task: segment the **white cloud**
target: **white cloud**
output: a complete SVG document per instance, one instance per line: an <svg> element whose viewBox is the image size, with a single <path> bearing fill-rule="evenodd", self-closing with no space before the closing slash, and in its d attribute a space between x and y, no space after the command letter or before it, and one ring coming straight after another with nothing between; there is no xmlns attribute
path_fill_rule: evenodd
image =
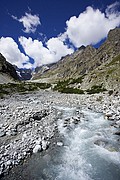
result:
<svg viewBox="0 0 120 180"><path fill-rule="evenodd" d="M120 14L117 10L116 12L116 6L120 5L119 4L118 2L107 7L105 13L103 13L98 9L94 9L91 7L87 7L86 10L77 17L75 16L71 17L66 23L67 27L66 30L65 34L66 33L69 39L74 45L74 46L79 47L82 45L95 44L99 42L101 40L106 37L110 29L112 29L120 25Z"/></svg>
<svg viewBox="0 0 120 180"><path fill-rule="evenodd" d="M14 40L10 37L5 37L7 38L2 37L1 39L0 37L0 51L6 59L6 60L12 64L13 64L19 67L19 68L23 68L24 67L23 64L24 63L26 62L26 64L29 60L28 56L26 56L22 53L20 51L18 48L18 46Z"/></svg>
<svg viewBox="0 0 120 180"><path fill-rule="evenodd" d="M56 62L61 59L61 57L66 55L68 54L70 54L74 51L66 46L68 45L64 45L64 43L58 38L52 38L48 40L46 44L47 46L48 47L44 47L42 42L37 40L31 40L33 39L29 37L28 39L25 37L20 37L19 40L20 44L23 46L25 53L29 56L34 59L35 63L34 62L34 67L39 66L44 64L48 64Z"/></svg>
<svg viewBox="0 0 120 180"><path fill-rule="evenodd" d="M38 25L41 25L41 23L38 15L33 15L29 13L25 13L25 16L22 16L19 20L16 16L12 16L12 18L18 21L23 24L24 28L25 28L24 32L27 33L32 33L30 32L34 33L35 32Z"/></svg>
<svg viewBox="0 0 120 180"><path fill-rule="evenodd" d="M111 18L115 18L115 17L120 15L120 14L117 9L120 5L120 3L118 2L116 2L108 6L107 7L105 11L107 17L113 19Z"/></svg>
<svg viewBox="0 0 120 180"><path fill-rule="evenodd" d="M61 57L65 56L74 52L73 48L67 45L68 39L75 47L79 47L82 45L95 44L99 42L101 40L106 37L110 29L112 29L120 25L120 13L116 10L119 5L118 1L115 3L108 6L107 7L104 13L102 12L98 9L94 9L90 6L86 8L86 10L77 17L73 15L66 23L66 27L67 25L65 32L61 34L56 37L47 40L45 35L41 33L39 33L40 38L44 41L37 40L33 40L30 36L29 38L23 37L19 37L19 41L23 48L26 54L21 53L16 43L12 38L8 37L4 38L2 37L0 40L0 50L2 54L6 57L9 62L18 66L19 67L31 68L45 64L48 64L56 62L61 59ZM22 23L25 29L24 31L27 33L33 32L33 34L36 30L37 26L41 24L40 21L39 17L36 15L32 15L29 13L25 13L25 16L24 16L19 19L17 17L13 16L11 17L18 21ZM33 58L34 60L34 64L32 65L29 61L29 57ZM47 42L45 47L43 43Z"/></svg>
<svg viewBox="0 0 120 180"><path fill-rule="evenodd" d="M73 49L69 48L68 47L68 46L63 43L59 38L51 38L51 40L50 38L46 44L47 44L47 47L52 55L54 56L55 60L56 61L57 61L62 57L68 54L69 54L73 53Z"/></svg>

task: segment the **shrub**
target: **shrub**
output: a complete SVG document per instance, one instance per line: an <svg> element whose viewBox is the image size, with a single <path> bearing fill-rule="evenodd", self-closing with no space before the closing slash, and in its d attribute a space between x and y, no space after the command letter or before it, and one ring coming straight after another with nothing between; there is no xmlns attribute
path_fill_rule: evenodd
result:
<svg viewBox="0 0 120 180"><path fill-rule="evenodd" d="M1 95L14 93L17 92L23 93L24 92L35 91L41 89L46 89L52 86L50 85L52 84L44 83L38 83L26 82L22 82L20 83L12 83L4 84L0 84L0 93Z"/></svg>
<svg viewBox="0 0 120 180"><path fill-rule="evenodd" d="M104 88L102 88L102 85L95 85L90 88L92 89L88 89L85 91L89 94L93 94L103 92L107 90Z"/></svg>
<svg viewBox="0 0 120 180"><path fill-rule="evenodd" d="M63 88L60 92L64 93L77 94L84 94L84 91L80 89L74 88L70 88L66 87L68 88Z"/></svg>
<svg viewBox="0 0 120 180"><path fill-rule="evenodd" d="M81 83L82 83L83 77L82 75L81 77L80 77L76 79L72 79L70 83L70 84Z"/></svg>

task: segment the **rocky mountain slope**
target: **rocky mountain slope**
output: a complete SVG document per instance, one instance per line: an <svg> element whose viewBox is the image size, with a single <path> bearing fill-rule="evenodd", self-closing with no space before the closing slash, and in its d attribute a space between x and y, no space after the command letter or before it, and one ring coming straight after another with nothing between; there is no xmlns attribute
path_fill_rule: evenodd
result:
<svg viewBox="0 0 120 180"><path fill-rule="evenodd" d="M19 77L14 67L13 66L13 65L6 61L6 60L0 52L0 84L3 83L13 82L15 80L19 80Z"/></svg>
<svg viewBox="0 0 120 180"><path fill-rule="evenodd" d="M33 79L39 79L39 81L46 82L55 83L59 81L74 79L76 79L76 81L76 83L72 83L72 86L77 88L86 89L90 88L95 85L102 85L104 88L109 89L119 88L120 80L120 28L116 28L112 30L111 29L106 40L98 49L96 49L90 45L86 47L83 46L76 51L76 52L71 55L68 55L60 60L60 61L52 66L41 74L38 74L34 75ZM82 81L78 82L77 81L79 77L82 77Z"/></svg>

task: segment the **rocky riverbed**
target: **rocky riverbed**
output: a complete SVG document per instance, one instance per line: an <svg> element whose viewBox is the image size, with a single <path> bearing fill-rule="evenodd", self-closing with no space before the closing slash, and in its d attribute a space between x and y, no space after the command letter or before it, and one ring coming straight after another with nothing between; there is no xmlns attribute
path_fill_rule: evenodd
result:
<svg viewBox="0 0 120 180"><path fill-rule="evenodd" d="M117 140L119 146L120 140L120 98L119 94L110 96L107 94L83 95L59 94L61 93L46 91L39 91L39 92L28 94L15 94L11 96L7 96L6 98L0 100L0 176L5 175L13 167L24 161L27 157L34 153L48 149L50 145L53 141L54 137L59 130L58 125L59 111L57 107L75 108L75 114L72 115L71 118L65 118L64 121L63 127L68 127L71 123L76 125L76 124L80 123L81 119L84 116L81 110L91 110L95 112L100 112L104 114L104 118L110 122L110 127L113 128L113 135L116 135ZM103 141L96 141L95 144L100 145L106 142ZM62 146L62 142L56 142L57 146ZM116 151L120 151L120 147L118 146Z"/></svg>

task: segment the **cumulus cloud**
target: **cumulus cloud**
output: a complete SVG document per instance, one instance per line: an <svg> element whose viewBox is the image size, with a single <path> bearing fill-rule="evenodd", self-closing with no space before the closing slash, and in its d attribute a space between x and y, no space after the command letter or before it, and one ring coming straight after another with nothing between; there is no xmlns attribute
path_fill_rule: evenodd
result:
<svg viewBox="0 0 120 180"><path fill-rule="evenodd" d="M70 44L73 44L77 48L81 46L82 45L96 44L97 43L107 36L109 30L119 26L120 24L120 12L117 11L117 9L120 4L120 3L116 2L115 3L110 5L106 8L105 12L103 12L98 9L93 9L91 6L87 7L85 11L81 13L78 17L74 16L73 16L67 21L66 22L66 29L64 33L58 35L58 37L50 38L48 41L44 34L40 33L39 34L41 40L33 40L30 36L29 38L23 37L24 36L19 37L19 42L22 46L26 55L20 52L20 51L17 44L16 43L12 38L8 37L4 38L2 37L0 40L0 50L2 54L6 57L9 62L18 66L19 67L31 68L33 67L40 66L44 64L48 64L56 62L61 59L61 57L65 56L74 52L73 48ZM19 20L16 16L11 16L16 20L22 23L25 29L24 32L28 33L32 32L33 34L36 30L37 26L41 24L38 15L33 15L30 13L25 13L25 16L22 16ZM33 59L34 59L34 64L29 63L29 57ZM71 42L70 43L69 46L67 42Z"/></svg>
<svg viewBox="0 0 120 180"><path fill-rule="evenodd" d="M54 56L55 60L56 61L57 61L62 57L68 54L69 54L73 53L73 49L68 47L68 46L63 43L59 38L51 38L51 40L50 38L46 44L47 44L47 47L52 55Z"/></svg>
<svg viewBox="0 0 120 180"><path fill-rule="evenodd" d="M24 63L26 62L27 64L29 61L29 59L27 55L26 57L23 53L22 54L18 48L18 46L14 40L10 37L5 37L7 38L2 37L1 39L0 37L0 51L7 60L9 62L12 64L13 64L19 67L19 68L23 68L24 67L23 64Z"/></svg>
<svg viewBox="0 0 120 180"><path fill-rule="evenodd" d="M79 47L82 45L95 44L99 42L101 40L106 37L110 29L112 29L120 25L120 13L115 9L118 7L119 3L117 2L113 4L107 7L107 8L104 14L98 9L94 9L91 7L90 6L86 8L86 10L77 17L75 16L71 17L68 21L66 21L67 28L65 33L69 39L74 45L75 47Z"/></svg>
<svg viewBox="0 0 120 180"><path fill-rule="evenodd" d="M25 28L24 32L27 33L34 33L35 32L38 25L41 25L41 23L38 15L33 15L29 13L25 13L25 16L22 16L20 19L15 16L12 15L12 18L18 21L23 24L24 28Z"/></svg>
<svg viewBox="0 0 120 180"><path fill-rule="evenodd" d="M73 51L73 49L67 47L67 45L63 45L65 44L58 38L52 38L47 41L46 46L47 47L44 47L42 42L37 40L31 40L33 39L29 37L28 39L25 37L20 37L19 40L20 44L23 46L25 53L29 56L34 59L35 63L34 62L34 67L43 65L44 64L48 64L56 62L62 58L60 57L67 55L67 54L71 54Z"/></svg>

